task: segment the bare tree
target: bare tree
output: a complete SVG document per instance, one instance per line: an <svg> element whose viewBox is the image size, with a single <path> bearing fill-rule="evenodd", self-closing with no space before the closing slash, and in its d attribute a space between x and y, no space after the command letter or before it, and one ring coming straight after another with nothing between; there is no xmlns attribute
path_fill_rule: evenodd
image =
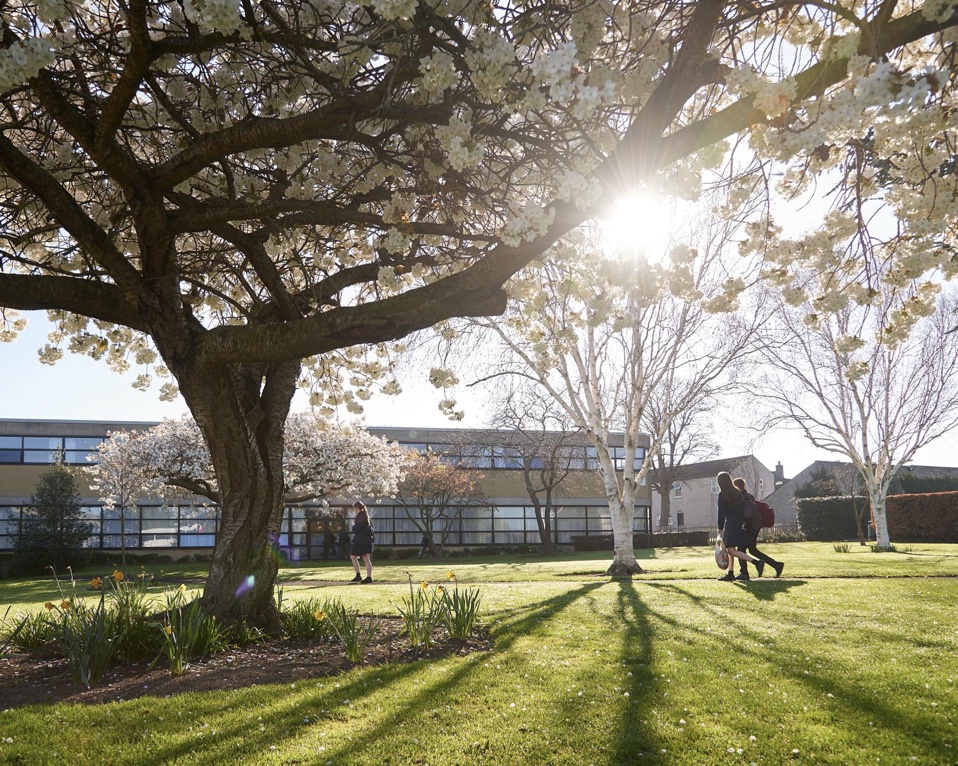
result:
<svg viewBox="0 0 958 766"><path fill-rule="evenodd" d="M671 526L671 493L681 467L690 463L711 459L719 453L719 447L712 437L710 422L713 399L706 395L693 406L677 411L666 401L660 398L657 391L652 393L646 412L646 420L643 427L650 433L664 433L663 439L655 453L651 454L651 463L648 476L652 490L659 494L661 501L658 528L663 531Z"/></svg>
<svg viewBox="0 0 958 766"><path fill-rule="evenodd" d="M581 451L583 441L580 433L569 428L568 419L551 398L542 395L541 391L527 387L506 389L492 418L492 425L498 428L502 444L514 457L522 472L525 489L533 506L540 538L540 552L544 555L552 555L558 543L557 516L560 508L553 502L560 487L569 493L575 490L577 480L573 470L583 468L581 456L577 460L576 447Z"/></svg>
<svg viewBox="0 0 958 766"><path fill-rule="evenodd" d="M958 334L949 332L956 301L953 296L942 298L943 310L919 321L911 334L893 345L875 336L887 322L885 316L903 309L897 293L888 292L871 296L865 306L853 302L839 312L817 315L810 322L801 310L782 306L775 324L766 327L765 363L769 371L763 384L755 387L754 394L771 407L770 424L786 422L799 428L814 446L847 457L855 467L869 501L879 549L891 547L884 504L889 487L899 469L913 458L915 452L958 425Z"/></svg>

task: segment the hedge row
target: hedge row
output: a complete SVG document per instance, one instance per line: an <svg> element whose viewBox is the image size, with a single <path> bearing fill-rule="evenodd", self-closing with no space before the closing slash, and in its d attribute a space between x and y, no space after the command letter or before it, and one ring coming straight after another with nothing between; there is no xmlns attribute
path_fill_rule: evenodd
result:
<svg viewBox="0 0 958 766"><path fill-rule="evenodd" d="M796 514L799 530L807 541L835 541L857 539L858 533L855 518L855 505L867 507L869 502L866 497L840 496L822 497L802 498L796 500Z"/></svg>
<svg viewBox="0 0 958 766"><path fill-rule="evenodd" d="M890 539L896 542L925 542L958 543L958 491L927 494L913 494L889 496L886 504Z"/></svg>

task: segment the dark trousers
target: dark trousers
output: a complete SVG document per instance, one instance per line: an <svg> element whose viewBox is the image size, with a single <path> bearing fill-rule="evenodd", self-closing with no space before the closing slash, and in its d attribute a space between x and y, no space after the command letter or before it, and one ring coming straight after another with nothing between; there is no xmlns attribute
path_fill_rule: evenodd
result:
<svg viewBox="0 0 958 766"><path fill-rule="evenodd" d="M747 553L773 567L777 566L779 562L759 550L757 546L758 532L752 532L747 530L751 544L744 549ZM746 575L748 574L747 561L738 558L740 566L740 571Z"/></svg>

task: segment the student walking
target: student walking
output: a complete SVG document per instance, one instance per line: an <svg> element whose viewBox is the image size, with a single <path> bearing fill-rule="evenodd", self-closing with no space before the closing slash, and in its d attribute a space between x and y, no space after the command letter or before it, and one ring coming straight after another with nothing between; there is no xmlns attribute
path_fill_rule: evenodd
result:
<svg viewBox="0 0 958 766"><path fill-rule="evenodd" d="M754 562L760 577L765 566L764 562L743 551L751 543L744 526L743 508L744 500L740 491L734 486L730 474L723 471L718 474L716 478L719 487L717 527L722 536L729 559L729 568L727 574L720 579L725 581L744 580L749 578L734 575L734 559Z"/></svg>
<svg viewBox="0 0 958 766"><path fill-rule="evenodd" d="M360 500L353 503L353 509L355 513L355 520L352 528L353 536L350 551L350 558L356 575L349 584L369 584L373 582L371 557L374 540L374 532L366 506ZM366 578L361 577L359 562L361 558L365 566Z"/></svg>
<svg viewBox="0 0 958 766"><path fill-rule="evenodd" d="M775 576L780 577L785 564L777 561L758 549L757 544L760 529L746 523L745 530L749 539L749 544L745 549L748 553L769 565L775 570ZM754 502L755 498L746 491L745 479L735 478L732 483L743 495ZM739 559L740 573L736 579L743 580L750 579L746 560Z"/></svg>

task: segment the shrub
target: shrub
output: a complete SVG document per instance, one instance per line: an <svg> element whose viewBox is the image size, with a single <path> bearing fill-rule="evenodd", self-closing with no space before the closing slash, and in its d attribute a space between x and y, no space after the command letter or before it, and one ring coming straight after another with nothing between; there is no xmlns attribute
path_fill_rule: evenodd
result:
<svg viewBox="0 0 958 766"><path fill-rule="evenodd" d="M940 492L928 494L916 494L889 496L887 500L887 514L889 533L893 539L910 542L934 542L949 543L958 542L958 492Z"/></svg>
<svg viewBox="0 0 958 766"><path fill-rule="evenodd" d="M859 538L855 516L855 504L869 503L866 498L847 496L803 498L796 501L796 515L801 532L808 541L839 541Z"/></svg>

